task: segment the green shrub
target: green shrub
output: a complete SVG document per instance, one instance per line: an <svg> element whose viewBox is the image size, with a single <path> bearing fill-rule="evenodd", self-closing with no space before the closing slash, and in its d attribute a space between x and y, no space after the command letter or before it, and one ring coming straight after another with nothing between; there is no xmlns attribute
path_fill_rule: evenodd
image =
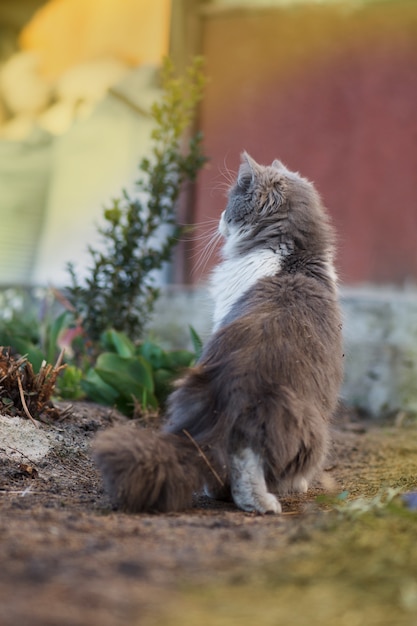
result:
<svg viewBox="0 0 417 626"><path fill-rule="evenodd" d="M201 98L204 81L200 59L196 59L184 77L175 77L172 64L166 59L162 74L163 95L161 100L152 106L152 115L155 125L151 136L153 143L149 158L143 158L139 166L141 177L136 183L138 191L144 193L145 201L132 197L124 190L121 198L114 200L110 208L104 210L104 226L99 228L102 245L97 249L90 247L91 265L85 284L80 284L73 265L69 264L71 284L68 290L68 299L80 316L84 330L92 342L97 342L103 332L110 328L123 332L129 337L137 339L142 337L158 292L154 282L156 271L169 261L182 229L177 223L176 212L177 201L184 183L194 181L199 170L206 160L201 150L201 137L199 133L191 136L186 147L183 145L185 132L192 122L198 102Z"/></svg>

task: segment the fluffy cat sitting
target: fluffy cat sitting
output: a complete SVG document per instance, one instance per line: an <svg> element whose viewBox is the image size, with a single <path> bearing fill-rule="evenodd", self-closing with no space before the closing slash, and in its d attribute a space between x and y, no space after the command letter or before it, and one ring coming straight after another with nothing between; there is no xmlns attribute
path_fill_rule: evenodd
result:
<svg viewBox="0 0 417 626"><path fill-rule="evenodd" d="M103 432L95 442L94 455L103 475L106 488L117 505L127 511L175 511L190 507L193 493L205 490L214 497L231 497L240 509L262 513L280 513L278 494L306 491L311 480L321 469L327 451L329 419L336 406L342 375L341 320L337 297L336 276L333 264L333 232L319 197L311 183L276 160L269 166L260 165L244 152L236 183L229 191L227 206L221 216L219 229L224 238L222 261L213 272L211 283L215 304L213 332L197 364L185 375L169 398L165 425L160 432L120 427Z"/></svg>

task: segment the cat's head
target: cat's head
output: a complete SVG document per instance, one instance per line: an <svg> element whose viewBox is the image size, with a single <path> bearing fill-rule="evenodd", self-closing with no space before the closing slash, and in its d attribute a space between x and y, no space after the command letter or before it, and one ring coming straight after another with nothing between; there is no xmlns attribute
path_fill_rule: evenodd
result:
<svg viewBox="0 0 417 626"><path fill-rule="evenodd" d="M221 216L219 230L226 239L224 249L226 256L233 256L237 254L244 254L257 248L272 249L285 255L298 251L307 250L317 254L330 252L332 248L333 235L319 196L311 183L297 173L289 171L279 160L274 160L271 165L265 166L259 164L244 151L235 184L229 189L227 205Z"/></svg>

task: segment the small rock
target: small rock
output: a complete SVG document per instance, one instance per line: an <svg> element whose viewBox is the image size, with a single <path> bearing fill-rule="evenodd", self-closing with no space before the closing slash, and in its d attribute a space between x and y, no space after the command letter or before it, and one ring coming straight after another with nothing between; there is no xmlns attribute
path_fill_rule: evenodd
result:
<svg viewBox="0 0 417 626"><path fill-rule="evenodd" d="M403 501L406 505L408 509L413 510L417 510L417 493L416 491L414 492L409 492L402 495L402 499Z"/></svg>

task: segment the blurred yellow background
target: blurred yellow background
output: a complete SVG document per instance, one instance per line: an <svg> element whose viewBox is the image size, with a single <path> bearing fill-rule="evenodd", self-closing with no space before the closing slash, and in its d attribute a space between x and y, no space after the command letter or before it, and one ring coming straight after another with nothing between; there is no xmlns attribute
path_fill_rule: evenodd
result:
<svg viewBox="0 0 417 626"><path fill-rule="evenodd" d="M0 231L0 284L61 284L67 281L66 263L73 260L82 269L87 262L87 246L97 237L96 228L104 205L135 181L138 161L148 151L150 130L149 107L159 96L158 68L169 47L170 0L51 0L38 8L19 34L17 50L6 58L0 69L0 211L3 227ZM12 1L11 11L16 10L20 1Z"/></svg>
<svg viewBox="0 0 417 626"><path fill-rule="evenodd" d="M114 58L133 67L144 64L159 64L162 55L167 54L170 19L170 0L52 0L41 7L32 19L23 29L19 41L22 49L36 52L39 56L41 72L51 79L56 79L66 70L76 64L105 57Z"/></svg>

